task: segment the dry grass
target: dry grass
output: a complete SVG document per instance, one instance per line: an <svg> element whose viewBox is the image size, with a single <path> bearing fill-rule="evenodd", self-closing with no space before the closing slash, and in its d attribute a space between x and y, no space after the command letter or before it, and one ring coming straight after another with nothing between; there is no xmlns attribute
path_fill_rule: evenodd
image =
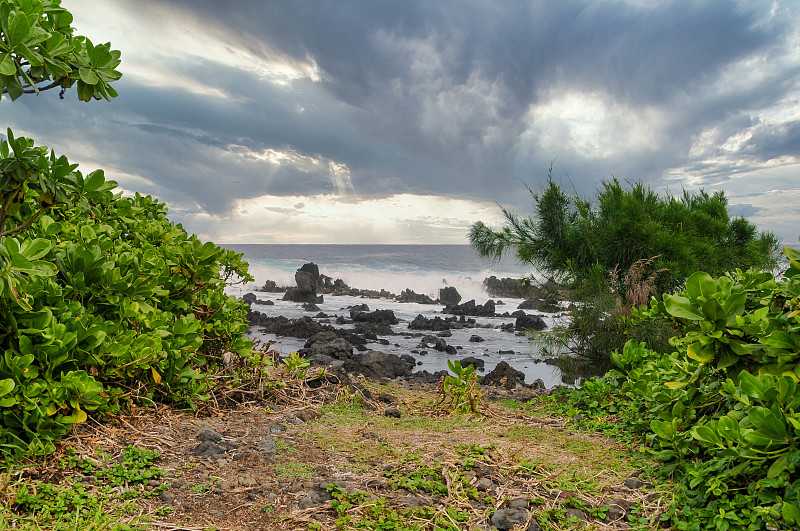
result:
<svg viewBox="0 0 800 531"><path fill-rule="evenodd" d="M450 415L436 408L438 397L434 386L422 391L393 385L383 386L360 380L360 393L332 384L311 388L299 381L282 389L274 389L257 398L251 393L217 395L217 401L194 415L165 407L135 409L126 414L100 422L93 419L78 427L60 446L60 451L44 462L3 477L6 502L15 485L28 481L64 482L70 472L56 466L71 446L76 457L95 459L100 451L113 461L130 445L161 453L155 464L165 472L162 481L171 482L172 501L143 496L155 486L144 486L135 502L135 512L120 516L119 522L148 521L151 529L183 530L306 529L315 522L323 529L336 529L336 515L329 502L301 510L297 504L306 489L321 480L350 485L367 493L367 498L349 510L354 519L367 517L376 503L387 503L392 510L402 511L410 499L429 500L432 513L415 519L421 529L432 529L435 517L450 518L447 509L459 510L470 518L458 526L486 529L487 515L516 498L531 500L531 515L556 510L572 497L598 507L621 497L652 515L660 510L661 497L646 489L629 490L621 484L636 467L623 446L600 435L571 431L560 418L527 415L524 408L510 409L494 404L484 404L484 415ZM412 471L421 467L439 471L447 487L446 496L393 489L385 469ZM242 443L220 459L202 459L191 455L198 443L194 435L205 425L224 435L224 440ZM473 475L463 467L465 448L487 448L480 477ZM265 456L251 450L259 439L278 426L279 455ZM494 485L486 502L476 502L464 489L485 477ZM626 522L593 521L594 529L628 529ZM402 418L386 417L383 412L388 404L401 410ZM555 522L553 529L571 529L573 524ZM295 476L286 471L304 470Z"/></svg>

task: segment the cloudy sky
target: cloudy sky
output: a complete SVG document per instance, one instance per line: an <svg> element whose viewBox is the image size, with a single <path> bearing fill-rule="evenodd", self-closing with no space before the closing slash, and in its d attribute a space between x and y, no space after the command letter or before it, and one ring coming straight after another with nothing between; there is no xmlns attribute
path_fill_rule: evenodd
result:
<svg viewBox="0 0 800 531"><path fill-rule="evenodd" d="M86 173L100 167L126 191L155 195L170 206L171 218L202 237L220 243L466 243L466 232L473 221L500 222L498 203L526 213L531 202L524 185L538 188L555 158L554 175L567 189L590 197L603 177L640 180L667 194L683 189L725 190L733 211L793 244L800 233L800 4L795 1L656 0L350 1L61 0L74 15L77 32L121 50L123 79L115 85L120 96L110 102L79 103L73 90L63 102L54 91L0 103L0 114L8 125L77 162Z"/></svg>

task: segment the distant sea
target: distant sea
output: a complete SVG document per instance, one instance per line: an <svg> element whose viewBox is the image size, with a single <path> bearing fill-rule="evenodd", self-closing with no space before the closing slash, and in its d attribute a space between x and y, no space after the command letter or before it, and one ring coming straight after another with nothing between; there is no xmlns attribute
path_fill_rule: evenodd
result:
<svg viewBox="0 0 800 531"><path fill-rule="evenodd" d="M436 299L440 287L455 286L464 300L475 299L481 304L488 298L482 287L483 280L490 276L520 278L530 273L530 269L511 258L505 257L499 262L482 258L468 245L409 245L277 244L235 244L224 246L242 253L250 265L250 272L255 278L255 286L262 286L266 280L273 280L279 285L294 286L294 272L305 263L312 262L318 265L322 273L335 279L340 278L352 288L380 290L384 289L397 294L408 288Z"/></svg>
<svg viewBox="0 0 800 531"><path fill-rule="evenodd" d="M483 287L483 280L490 276L520 278L529 274L529 269L510 258L497 262L480 258L469 245L297 245L251 244L224 246L244 254L256 281L250 286L231 286L230 294L240 296L263 285L267 279L283 286L295 286L294 274L304 263L312 262L318 265L322 273L335 279L340 278L352 288L379 290L384 289L397 294L408 288L437 299L439 288L452 285L460 292L463 302L473 299L480 305L490 299ZM515 368L524 372L528 384L541 377L547 387L575 382L564 380L558 368L545 362L541 349L542 345L525 334L519 335L502 330L501 325L515 323L514 317L477 318L479 328L454 329L446 343L458 349L457 359L469 356L480 357L485 363L484 373L490 371L501 361L507 361ZM399 302L388 299L363 299L358 297L325 295L323 303L318 304L320 310L331 317L322 322L335 322L335 316L349 316L347 308L353 305L366 303L371 310L391 310L399 320L387 342L369 342L370 349L401 355L411 353L417 361L417 369L433 372L447 368L447 360L453 356L420 345L419 333L410 333L407 324L420 314L427 318L441 316L442 306ZM282 300L281 293L258 293L259 298L271 300L271 305L254 303L252 308L269 316L282 316L293 319L312 315L299 304ZM303 347L305 340L289 337L279 337L251 329L251 336L264 341L278 342L275 347L284 353L293 352ZM497 313L513 312L523 300L504 298L498 304ZM560 314L544 314L543 318L550 328L561 322ZM476 343L470 339L474 333L485 340Z"/></svg>

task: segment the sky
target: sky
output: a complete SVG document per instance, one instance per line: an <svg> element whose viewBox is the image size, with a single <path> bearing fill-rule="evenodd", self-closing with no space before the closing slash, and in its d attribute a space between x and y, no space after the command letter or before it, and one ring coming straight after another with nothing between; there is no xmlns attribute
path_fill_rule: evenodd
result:
<svg viewBox="0 0 800 531"><path fill-rule="evenodd" d="M478 220L497 226L502 220L499 204L523 214L530 212L531 198L525 186L538 190L553 165L553 177L569 191L591 198L604 178L643 182L663 194L724 190L733 212L795 245L800 234L800 1L603 0L454 1L242 0L61 0L72 13L77 33L122 51L121 80L114 85L119 95L110 102L79 102L73 88L62 101L55 90L0 103L0 114L8 126L80 164L85 174L99 167L125 191L152 195L169 205L170 218L204 239L220 243L378 243L465 244L469 227Z"/></svg>

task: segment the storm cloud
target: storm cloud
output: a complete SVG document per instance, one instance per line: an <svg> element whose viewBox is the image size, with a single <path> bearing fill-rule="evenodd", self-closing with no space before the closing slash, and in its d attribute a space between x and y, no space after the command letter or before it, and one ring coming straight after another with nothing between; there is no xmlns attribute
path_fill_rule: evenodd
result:
<svg viewBox="0 0 800 531"><path fill-rule="evenodd" d="M369 234L371 241L450 243L465 242L465 228L495 202L525 211L529 204L522 181L536 189L555 158L554 176L582 195L590 195L603 177L645 181L657 189L724 189L739 212L794 243L800 218L792 204L764 204L769 190L783 190L785 199L800 194L797 172L800 143L800 59L797 49L800 8L793 2L695 1L649 2L620 0L572 2L526 1L480 2L273 1L121 0L98 3L63 0L74 15L78 32L123 50L119 96L110 103L82 104L71 94L61 102L54 93L0 103L0 111L10 125L91 169L101 167L126 190L152 194L167 202L175 219L190 229L223 241L305 241L356 242L358 234ZM416 214L391 210L397 197L425 198ZM277 236L274 222L255 223L253 216L256 211L292 219ZM394 224L381 230L367 211L380 203ZM464 214L436 215L442 204L458 204ZM328 220L323 226L314 223L315 215ZM368 231L346 230L371 224Z"/></svg>

